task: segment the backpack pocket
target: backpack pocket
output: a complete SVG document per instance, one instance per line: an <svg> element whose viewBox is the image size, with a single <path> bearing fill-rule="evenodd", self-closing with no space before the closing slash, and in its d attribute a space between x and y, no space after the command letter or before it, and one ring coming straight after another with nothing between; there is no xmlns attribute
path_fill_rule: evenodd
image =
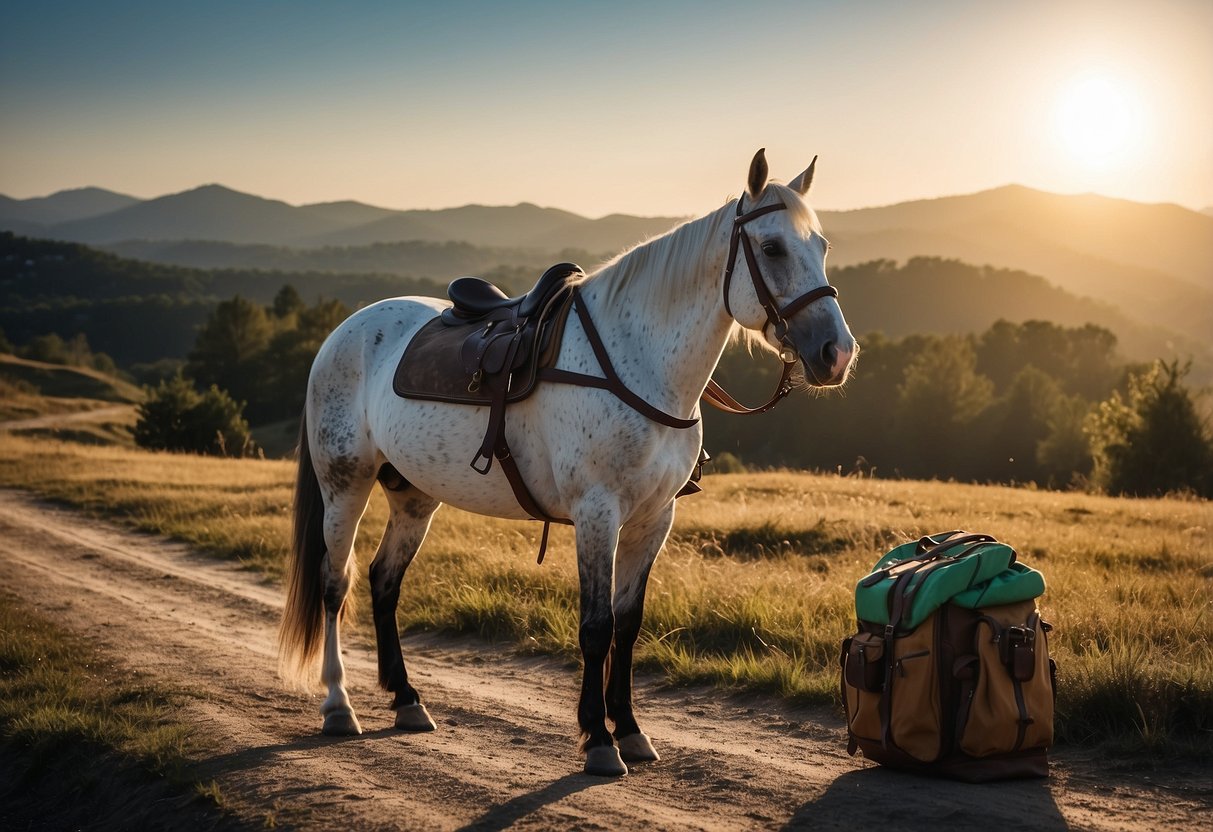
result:
<svg viewBox="0 0 1213 832"><path fill-rule="evenodd" d="M933 652L937 649L936 630L939 618L933 614L915 630L894 640L891 672L886 694L889 698L890 739L902 751L919 761L932 762L941 755L941 710L938 672Z"/></svg>
<svg viewBox="0 0 1213 832"><path fill-rule="evenodd" d="M858 689L870 692L878 692L883 688L885 639L881 635L865 632L860 632L850 640L845 659L845 679L847 684Z"/></svg>
<svg viewBox="0 0 1213 832"><path fill-rule="evenodd" d="M855 636L844 641L842 655L842 689L849 733L857 740L862 740L879 744L881 740L881 725L880 704L883 681L883 638L862 631Z"/></svg>
<svg viewBox="0 0 1213 832"><path fill-rule="evenodd" d="M1051 746L1053 738L1053 678L1047 646L1046 625L1041 620L1034 601L1024 602L980 610L974 638L975 663L968 664L966 670L975 667L975 678L963 680L959 733L961 750L975 757Z"/></svg>

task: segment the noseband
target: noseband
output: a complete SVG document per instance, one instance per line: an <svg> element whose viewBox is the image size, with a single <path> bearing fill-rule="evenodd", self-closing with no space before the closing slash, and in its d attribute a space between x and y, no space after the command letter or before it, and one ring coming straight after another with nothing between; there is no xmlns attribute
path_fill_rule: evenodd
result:
<svg viewBox="0 0 1213 832"><path fill-rule="evenodd" d="M749 235L744 232L745 223L773 212L788 209L784 203L778 203L742 213L742 198L739 198L731 235L728 258L725 272L723 293L726 312L733 317L728 297L739 245L744 254L756 296L767 317L762 329L763 333L770 327L780 344L780 357L784 364L782 374L775 393L766 404L751 409L740 404L713 380L709 381L703 397L712 405L727 412L742 414L761 413L770 409L791 391L790 377L797 359L797 351L790 337L788 319L797 312L823 297L838 297L838 290L829 284L811 290L793 299L781 308L762 275Z"/></svg>

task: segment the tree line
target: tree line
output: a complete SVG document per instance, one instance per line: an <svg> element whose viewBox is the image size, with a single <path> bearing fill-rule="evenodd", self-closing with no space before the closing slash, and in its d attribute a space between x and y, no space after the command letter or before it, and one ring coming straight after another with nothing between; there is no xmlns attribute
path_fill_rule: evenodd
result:
<svg viewBox="0 0 1213 832"><path fill-rule="evenodd" d="M724 466L789 467L879 476L1032 484L1048 487L1100 487L1113 493L1156 494L1179 489L1213 497L1213 441L1184 378L1187 368L1179 363L1129 364L1118 358L1116 336L1096 325L1066 327L1044 321L998 322L979 335L911 335L895 340L876 333L865 337L853 380L841 391L817 395L794 395L764 416L740 418L705 409L705 441L711 453L727 452ZM238 296L219 304L200 330L184 370L203 390L211 386L246 404L244 413L255 424L294 418L302 411L310 363L327 334L351 312L341 301L321 299L309 306L289 284L266 306ZM778 375L778 361L736 348L726 351L715 377L735 392L755 402L768 394Z"/></svg>
<svg viewBox="0 0 1213 832"><path fill-rule="evenodd" d="M763 417L740 418L705 409L705 439L709 452L727 452L726 466L783 466L871 476L956 479L964 481L1032 484L1048 487L1098 487L1117 494L1159 494L1178 489L1213 497L1213 443L1193 392L1183 383L1188 367L1179 363L1129 364L1117 359L1115 335L1094 325L1067 328L1046 321L998 322L979 335L912 335L892 340L877 333L864 338L853 378L842 390L818 395L795 395ZM778 375L778 360L727 350L715 377L753 402L768 395Z"/></svg>

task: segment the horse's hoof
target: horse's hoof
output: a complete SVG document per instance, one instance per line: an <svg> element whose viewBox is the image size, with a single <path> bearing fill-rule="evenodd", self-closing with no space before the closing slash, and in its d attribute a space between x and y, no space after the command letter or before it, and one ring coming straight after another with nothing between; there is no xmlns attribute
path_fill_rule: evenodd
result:
<svg viewBox="0 0 1213 832"><path fill-rule="evenodd" d="M626 775L628 770L621 757L618 749L613 746L597 746L587 750L584 772L591 775L616 777Z"/></svg>
<svg viewBox="0 0 1213 832"><path fill-rule="evenodd" d="M426 732L436 730L436 725L423 704L415 702L415 704L403 706L396 710L395 727L400 730L411 732Z"/></svg>
<svg viewBox="0 0 1213 832"><path fill-rule="evenodd" d="M653 762L661 760L647 735L639 732L618 739L618 744L620 755L623 761L630 763L639 762Z"/></svg>
<svg viewBox="0 0 1213 832"><path fill-rule="evenodd" d="M353 736L361 734L362 730L356 717L352 711L339 710L328 713L325 717L321 733L328 736Z"/></svg>

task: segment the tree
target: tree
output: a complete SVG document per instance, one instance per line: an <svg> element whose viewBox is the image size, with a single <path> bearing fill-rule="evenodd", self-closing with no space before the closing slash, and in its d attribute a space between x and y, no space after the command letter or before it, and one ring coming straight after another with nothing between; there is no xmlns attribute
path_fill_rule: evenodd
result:
<svg viewBox="0 0 1213 832"><path fill-rule="evenodd" d="M235 401L225 392L213 385L200 394L189 381L178 374L149 391L148 399L138 407L139 418L134 429L136 444L149 449L187 452L221 456L247 456L256 452L248 426L241 413L243 405Z"/></svg>
<svg viewBox="0 0 1213 832"><path fill-rule="evenodd" d="M1015 375L1008 389L980 416L977 428L977 453L974 469L968 473L980 479L990 479L1003 482L1014 481L1024 482L1044 480L1037 459L1037 445L1050 433L1049 421L1063 395L1057 380L1034 365L1027 365Z"/></svg>
<svg viewBox="0 0 1213 832"><path fill-rule="evenodd" d="M264 307L237 295L230 300L220 303L200 331L188 359L185 373L201 385L215 385L246 401L255 393L260 382L257 361L271 339L273 328Z"/></svg>
<svg viewBox="0 0 1213 832"><path fill-rule="evenodd" d="M1149 370L1131 375L1127 400L1116 391L1095 410L1087 420L1086 429L1092 440L1095 482L1113 494L1155 496L1178 490L1190 490L1203 496L1213 496L1213 448L1208 429L1199 416L1192 395L1181 381L1190 369L1190 362L1181 368L1177 360L1169 364L1159 360Z"/></svg>
<svg viewBox="0 0 1213 832"><path fill-rule="evenodd" d="M285 319L297 314L304 309L306 305L298 291L290 284L285 284L274 297L271 307L271 311L274 317L280 320Z"/></svg>
<svg viewBox="0 0 1213 832"><path fill-rule="evenodd" d="M912 476L965 476L971 466L972 441L967 427L990 404L993 386L990 380L976 372L976 356L970 341L957 335L938 339L935 346L918 354L906 369L902 382L898 387L894 424L895 432L907 455L900 465L903 472Z"/></svg>
<svg viewBox="0 0 1213 832"><path fill-rule="evenodd" d="M1091 473L1093 462L1089 435L1083 430L1085 421L1091 411L1091 404L1079 396L1063 397L1056 401L1047 420L1048 433L1037 443L1035 454L1040 474L1046 484L1060 486L1081 481Z"/></svg>
<svg viewBox="0 0 1213 832"><path fill-rule="evenodd" d="M271 339L260 360L259 385L249 398L249 415L256 423L294 417L301 411L304 402L308 377L313 360L320 347L331 331L349 316L350 309L338 300L320 298L314 306L299 309L288 320L290 325L282 327Z"/></svg>

